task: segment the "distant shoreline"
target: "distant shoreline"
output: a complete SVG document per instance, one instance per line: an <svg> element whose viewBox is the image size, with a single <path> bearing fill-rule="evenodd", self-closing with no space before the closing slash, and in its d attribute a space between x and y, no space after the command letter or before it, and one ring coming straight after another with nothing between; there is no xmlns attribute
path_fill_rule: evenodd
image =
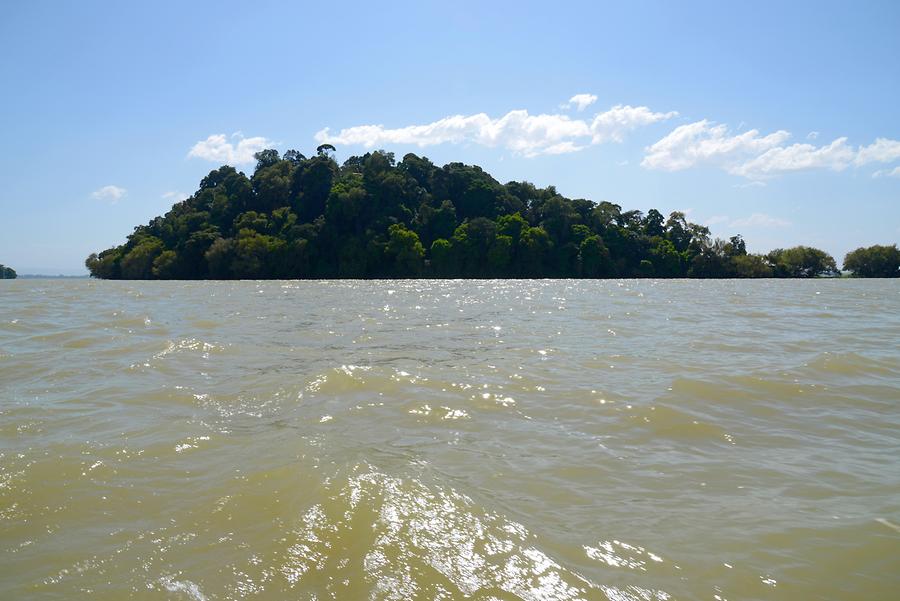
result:
<svg viewBox="0 0 900 601"><path fill-rule="evenodd" d="M90 274L78 275L65 275L59 274L55 275L39 274L19 274L16 279L90 279Z"/></svg>

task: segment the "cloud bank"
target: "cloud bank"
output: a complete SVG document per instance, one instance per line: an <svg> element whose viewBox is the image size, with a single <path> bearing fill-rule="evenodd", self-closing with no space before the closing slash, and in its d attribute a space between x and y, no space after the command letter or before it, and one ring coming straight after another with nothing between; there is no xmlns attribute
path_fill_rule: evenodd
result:
<svg viewBox="0 0 900 601"><path fill-rule="evenodd" d="M333 134L328 127L315 134L316 142L340 145L359 145L369 148L394 144L409 144L423 147L446 143L459 144L472 143L488 147L499 147L527 157L575 152L588 146L608 142L621 142L630 131L677 116L675 112L655 112L644 106L617 105L605 112L596 114L592 119L574 119L564 114L542 114L532 115L526 110L513 110L498 118L492 118L485 113L449 116L427 124L390 128L380 125L361 125L343 129ZM586 107L594 101L584 95L576 95L572 99L577 105Z"/></svg>
<svg viewBox="0 0 900 601"><path fill-rule="evenodd" d="M657 112L647 107L618 104L591 117L574 116L563 112L532 114L526 109L515 109L495 118L485 113L449 115L428 123L391 127L380 124L366 124L343 128L334 133L328 126L313 135L317 143L371 148L398 145L425 147L443 144L475 145L506 150L527 157L573 153L595 145L623 142L635 130L678 117L677 111ZM765 134L756 129L734 132L726 125L703 119L680 125L646 148L640 164L644 169L673 172L696 168L714 168L741 178L746 182L736 187L762 186L769 180L788 173L815 170L842 171L876 163L885 164L886 168L875 170L871 177L900 177L900 166L888 165L900 160L900 141L880 137L868 146L852 146L846 137L839 137L828 143L817 144L820 132L810 131L803 142L791 142L792 134L784 129ZM255 153L274 146L274 142L264 137L245 137L239 132L231 135L214 134L196 143L188 152L189 157L236 165L253 163ZM598 96L579 92L560 105L561 109L582 112L597 102Z"/></svg>
<svg viewBox="0 0 900 601"><path fill-rule="evenodd" d="M672 172L701 166L718 168L753 181L762 181L785 173L817 169L841 171L851 166L860 166L875 162L886 163L900 159L900 142L883 138L879 138L869 146L854 147L848 144L846 137L837 138L830 143L819 146L809 143L786 144L792 135L783 129L764 136L756 129L733 135L725 125L714 124L706 119L677 127L665 137L645 149L645 155L641 165L645 168Z"/></svg>

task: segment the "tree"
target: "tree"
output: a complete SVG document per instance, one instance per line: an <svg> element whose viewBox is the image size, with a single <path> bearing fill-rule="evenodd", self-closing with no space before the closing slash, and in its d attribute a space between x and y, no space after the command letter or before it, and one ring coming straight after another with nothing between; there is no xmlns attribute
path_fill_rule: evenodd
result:
<svg viewBox="0 0 900 601"><path fill-rule="evenodd" d="M843 263L844 269L852 272L854 277L887 278L900 277L900 252L896 244L890 246L882 245L876 245L858 248L845 256Z"/></svg>
<svg viewBox="0 0 900 601"><path fill-rule="evenodd" d="M434 208L427 203L423 203L419 208L417 220L420 235L425 242L430 242L434 240L442 238L447 239L451 237L456 227L456 211L452 202L448 200L444 200L438 208Z"/></svg>
<svg viewBox="0 0 900 601"><path fill-rule="evenodd" d="M504 235L498 234L490 246L487 254L488 274L497 277L503 277L508 271L508 267L512 259L514 245L512 237Z"/></svg>
<svg viewBox="0 0 900 601"><path fill-rule="evenodd" d="M248 229L240 231L234 249L234 256L231 262L231 274L240 279L254 279L278 277L280 259L286 245L284 241L269 235L263 235Z"/></svg>
<svg viewBox="0 0 900 601"><path fill-rule="evenodd" d="M426 158L417 156L411 152L403 157L402 161L398 167L415 180L419 186L426 187L430 185L431 179L433 174L437 169L433 163Z"/></svg>
<svg viewBox="0 0 900 601"><path fill-rule="evenodd" d="M296 167L303 163L307 159L304 155L298 151L291 149L285 152L282 159L288 161Z"/></svg>
<svg viewBox="0 0 900 601"><path fill-rule="evenodd" d="M451 239L454 253L459 261L464 277L481 277L487 275L486 271L485 258L489 248L494 241L497 227L495 222L486 218L475 218L460 225L455 231Z"/></svg>
<svg viewBox="0 0 900 601"><path fill-rule="evenodd" d="M437 239L432 243L430 251L431 257L431 267L434 275L441 277L458 277L459 272L458 263L452 249L451 243L446 239Z"/></svg>
<svg viewBox="0 0 900 601"><path fill-rule="evenodd" d="M306 162L303 166L296 169L293 178L292 188L295 192L296 203L294 209L302 222L311 222L325 212L327 199L330 193L337 171L337 166L331 158L320 153L320 155Z"/></svg>
<svg viewBox="0 0 900 601"><path fill-rule="evenodd" d="M322 156L326 156L330 157L334 153L336 152L336 148L333 145L326 143L319 145L316 149L317 155Z"/></svg>
<svg viewBox="0 0 900 601"><path fill-rule="evenodd" d="M773 270L762 255L745 254L744 255L734 256L731 260L733 268L734 277L741 278L769 278L773 276Z"/></svg>
<svg viewBox="0 0 900 601"><path fill-rule="evenodd" d="M333 184L326 203L326 217L329 222L344 231L359 235L363 233L365 215L369 198L360 174L352 173L337 181Z"/></svg>
<svg viewBox="0 0 900 601"><path fill-rule="evenodd" d="M644 219L643 225L645 234L650 237L659 236L663 236L665 232L664 227L664 217L657 209L650 209Z"/></svg>
<svg viewBox="0 0 900 601"><path fill-rule="evenodd" d="M581 243L579 249L579 260L581 267L582 276L591 278L606 277L611 274L611 264L609 255L609 251L600 237L595 234L584 239Z"/></svg>
<svg viewBox="0 0 900 601"><path fill-rule="evenodd" d="M268 211L287 205L292 183L295 167L292 162L285 160L278 160L257 169L251 181L256 195L256 205L261 209ZM260 159L259 164L263 164L264 160Z"/></svg>
<svg viewBox="0 0 900 601"><path fill-rule="evenodd" d="M523 230L529 227L528 223L519 212L501 216L498 220L498 233L512 238L514 244L518 244Z"/></svg>
<svg viewBox="0 0 900 601"><path fill-rule="evenodd" d="M5 265L0 264L0 279L16 279L17 275L16 271L9 267L3 266ZM95 257L97 255L91 255Z"/></svg>
<svg viewBox="0 0 900 601"><path fill-rule="evenodd" d="M687 221L683 212L676 211L671 213L665 225L665 230L666 236L673 244L678 252L684 252L689 248L692 238L691 232Z"/></svg>
<svg viewBox="0 0 900 601"><path fill-rule="evenodd" d="M408 229L402 224L393 224L388 228L389 239L386 251L387 256L393 261L394 274L400 277L415 277L421 273L424 262L425 251L416 233Z"/></svg>
<svg viewBox="0 0 900 601"><path fill-rule="evenodd" d="M105 250L98 254L92 253L87 259L85 264L92 277L104 279L121 279L121 275L120 262L123 251L122 247L117 247Z"/></svg>
<svg viewBox="0 0 900 601"><path fill-rule="evenodd" d="M153 262L151 272L154 277L160 279L174 279L179 275L178 262L178 254L173 250L165 250L156 257Z"/></svg>
<svg viewBox="0 0 900 601"><path fill-rule="evenodd" d="M541 225L550 236L552 241L557 245L562 244L568 241L572 226L580 220L580 216L569 201L560 196L555 196L542 205L539 213L541 220Z"/></svg>
<svg viewBox="0 0 900 601"><path fill-rule="evenodd" d="M741 235L735 235L729 239L729 242L725 244L724 249L725 254L730 257L737 257L747 254L746 245Z"/></svg>
<svg viewBox="0 0 900 601"><path fill-rule="evenodd" d="M654 272L657 277L668 278L678 277L682 274L681 261L681 257L672 242L660 237L656 237L657 243L654 248L650 251L651 261L654 267Z"/></svg>
<svg viewBox="0 0 900 601"><path fill-rule="evenodd" d="M265 149L254 154L254 157L257 161L256 172L276 164L280 159L278 151L274 149Z"/></svg>
<svg viewBox="0 0 900 601"><path fill-rule="evenodd" d="M548 234L542 227L528 227L522 231L519 243L519 274L528 277L544 277L545 267L552 243Z"/></svg>
<svg viewBox="0 0 900 601"><path fill-rule="evenodd" d="M834 259L822 250L804 246L798 246L787 249L777 249L772 251L767 255L767 259L776 277L808 278L824 275L838 275L838 271Z"/></svg>
<svg viewBox="0 0 900 601"><path fill-rule="evenodd" d="M725 278L732 277L731 263L721 250L723 245L719 244L706 247L700 250L692 259L688 275L693 278Z"/></svg>
<svg viewBox="0 0 900 601"><path fill-rule="evenodd" d="M161 240L153 236L149 236L142 239L128 251L121 260L121 277L124 279L149 279L153 276L152 269L155 259L164 251L164 246Z"/></svg>
<svg viewBox="0 0 900 601"><path fill-rule="evenodd" d="M212 277L220 279L228 279L232 277L231 267L231 263L233 259L236 245L233 239L218 238L212 244L204 255L208 265L208 272Z"/></svg>

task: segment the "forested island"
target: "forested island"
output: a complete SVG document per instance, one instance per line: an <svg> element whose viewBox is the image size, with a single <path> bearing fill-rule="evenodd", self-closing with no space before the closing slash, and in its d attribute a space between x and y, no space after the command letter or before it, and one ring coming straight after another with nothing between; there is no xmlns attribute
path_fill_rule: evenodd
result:
<svg viewBox="0 0 900 601"><path fill-rule="evenodd" d="M256 154L257 164L251 178L227 165L208 173L193 196L175 204L168 213L136 228L124 244L89 256L85 263L92 277L114 279L435 278L546 278L673 277L718 278L808 277L840 274L833 258L822 250L804 246L774 250L765 255L748 253L740 234L727 240L711 239L708 227L688 222L681 211L665 217L656 209L623 211L618 204L563 197L554 187L539 188L527 182L500 183L479 167L454 162L441 167L410 152L398 164L392 152L378 151L351 157L340 166L334 159L334 146L325 144L310 158L296 151L265 150ZM900 268L900 253L895 245L853 251L844 266L860 276L896 277Z"/></svg>
<svg viewBox="0 0 900 601"><path fill-rule="evenodd" d="M16 271L9 267L7 267L0 263L0 279L14 279L18 277Z"/></svg>

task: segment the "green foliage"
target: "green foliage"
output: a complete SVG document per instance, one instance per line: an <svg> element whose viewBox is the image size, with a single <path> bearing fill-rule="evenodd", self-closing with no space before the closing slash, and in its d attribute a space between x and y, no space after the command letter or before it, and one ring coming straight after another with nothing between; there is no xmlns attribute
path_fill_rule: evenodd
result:
<svg viewBox="0 0 900 601"><path fill-rule="evenodd" d="M152 235L142 239L122 257L120 265L122 279L150 279L153 275L152 270L153 264L157 257L163 252L164 248L163 242Z"/></svg>
<svg viewBox="0 0 900 601"><path fill-rule="evenodd" d="M610 275L612 271L612 266L608 249L605 245L600 237L595 234L584 239L581 243L579 249L579 259L581 267L581 272L584 277L593 278L605 277Z"/></svg>
<svg viewBox="0 0 900 601"><path fill-rule="evenodd" d="M798 246L787 249L776 249L767 254L767 258L773 269L774 275L778 277L807 278L825 275L839 275L834 259L823 251L810 247Z"/></svg>
<svg viewBox="0 0 900 601"><path fill-rule="evenodd" d="M654 267L653 272L658 277L670 278L681 276L683 272L681 264L681 256L671 241L658 236L654 238L657 242L650 252L651 256L651 261ZM660 231L662 226L660 222Z"/></svg>
<svg viewBox="0 0 900 601"><path fill-rule="evenodd" d="M501 235L496 235L488 250L487 257L487 261L488 271L491 276L498 277L503 277L507 272L513 257L513 240L511 236Z"/></svg>
<svg viewBox="0 0 900 601"><path fill-rule="evenodd" d="M208 272L211 277L219 279L227 279L232 278L231 265L235 252L236 243L234 239L217 238L205 253L205 258L208 265Z"/></svg>
<svg viewBox="0 0 900 601"><path fill-rule="evenodd" d="M165 250L154 259L152 266L152 274L155 278L162 279L174 279L179 275L178 262L178 254L173 250Z"/></svg>
<svg viewBox="0 0 900 601"><path fill-rule="evenodd" d="M773 269L762 256L753 254L745 254L731 258L734 270L734 277L741 278L769 278L773 276Z"/></svg>
<svg viewBox="0 0 900 601"><path fill-rule="evenodd" d="M273 163L265 163L261 158L258 163L264 167L258 167L251 181L256 197L256 206L265 211L270 211L289 204L290 192L292 187L293 177L296 168L294 164L286 160L277 160ZM263 153L256 153L258 158Z"/></svg>
<svg viewBox="0 0 900 601"><path fill-rule="evenodd" d="M425 252L418 235L401 224L393 224L388 229L389 239L386 250L386 255L392 264L393 274L397 277L415 277L421 274L424 263Z"/></svg>
<svg viewBox="0 0 900 601"><path fill-rule="evenodd" d="M244 229L239 232L230 268L232 276L241 279L256 279L278 277L279 266L286 244L284 240L267 235L262 235L252 230Z"/></svg>
<svg viewBox="0 0 900 601"><path fill-rule="evenodd" d="M459 272L458 261L453 253L451 243L445 239L436 239L431 246L431 272L438 277L452 277Z"/></svg>
<svg viewBox="0 0 900 601"><path fill-rule="evenodd" d="M549 256L549 252L552 246L548 233L541 227L529 227L522 230L519 245L519 255L522 259L519 265L528 267L531 276L536 277L546 277L546 266Z"/></svg>
<svg viewBox="0 0 900 601"><path fill-rule="evenodd" d="M845 256L843 264L844 269L852 272L854 277L868 277L889 278L900 277L900 252L896 244L890 246L882 245L875 245L864 248L858 248Z"/></svg>
<svg viewBox="0 0 900 601"><path fill-rule="evenodd" d="M16 271L9 267L7 267L0 263L0 279L16 279L17 275Z"/></svg>
<svg viewBox="0 0 900 601"><path fill-rule="evenodd" d="M660 237L664 235L664 218L662 214L655 209L651 209L647 214L644 220L644 231L647 236L654 237Z"/></svg>
<svg viewBox="0 0 900 601"><path fill-rule="evenodd" d="M820 250L803 247L774 251L765 257L748 254L742 237L711 241L708 228L688 222L683 213L673 212L667 219L658 211L624 211L614 203L565 198L553 187L540 188L528 182L499 183L479 167L454 162L439 168L426 158L409 153L398 164L391 152L377 151L351 157L338 166L333 146L321 145L309 159L298 151L261 150L252 178L227 165L208 173L193 196L174 205L166 214L136 228L124 244L89 256L85 264L93 277L113 279L456 277L809 277L836 272L833 259ZM849 255L844 264L858 275L897 273L896 246L860 249Z"/></svg>

